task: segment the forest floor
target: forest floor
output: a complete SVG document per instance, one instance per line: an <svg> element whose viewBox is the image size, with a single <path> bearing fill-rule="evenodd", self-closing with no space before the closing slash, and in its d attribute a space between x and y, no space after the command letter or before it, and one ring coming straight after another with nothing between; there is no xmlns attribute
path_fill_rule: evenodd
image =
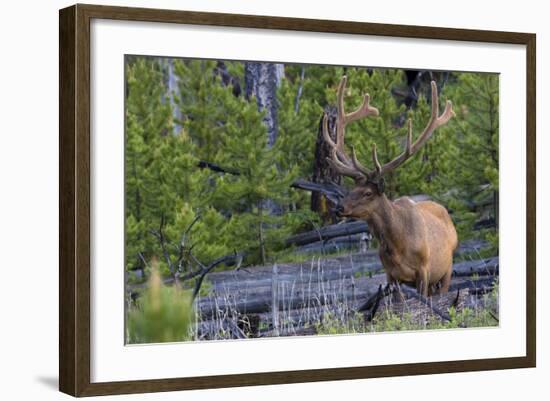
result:
<svg viewBox="0 0 550 401"><path fill-rule="evenodd" d="M498 256L478 259L466 258L454 265L452 282L448 293L425 298L418 296L415 289L405 286L390 292L386 285L386 279L376 251L370 250L364 253L354 253L338 256L313 256L307 261L258 266L210 273L196 301L196 321L193 329L195 340L213 340L239 338L376 332L383 331L436 329L498 326Z"/></svg>

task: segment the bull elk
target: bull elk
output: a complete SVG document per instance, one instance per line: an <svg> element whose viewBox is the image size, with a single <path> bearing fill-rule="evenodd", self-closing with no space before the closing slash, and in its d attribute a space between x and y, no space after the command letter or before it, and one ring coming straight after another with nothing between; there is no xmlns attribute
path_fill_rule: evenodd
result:
<svg viewBox="0 0 550 401"><path fill-rule="evenodd" d="M457 234L451 218L444 207L432 201L416 202L405 196L392 201L388 199L384 192L384 176L404 163L422 147L437 128L446 124L454 114L451 101L447 101L444 112L439 116L438 93L436 83L431 81L431 117L426 127L413 144L412 121L408 119L408 130L404 152L383 166L379 162L375 143L372 148L372 158L374 169L368 169L358 161L354 148L350 147L351 153L347 153L344 148L345 128L351 122L379 114L378 109L369 105L369 94L365 95L362 106L347 115L344 109L344 95L347 77L343 76L337 91L337 113L335 142L329 135L327 114L323 119L323 135L331 150L331 156L326 159L331 167L340 174L352 178L355 182L355 187L344 198L336 210L341 217L351 217L365 220L379 243L379 255L387 277L388 284L405 283L415 285L419 293L424 296L432 294L438 286L440 293L447 293L452 275L453 252L457 246Z"/></svg>

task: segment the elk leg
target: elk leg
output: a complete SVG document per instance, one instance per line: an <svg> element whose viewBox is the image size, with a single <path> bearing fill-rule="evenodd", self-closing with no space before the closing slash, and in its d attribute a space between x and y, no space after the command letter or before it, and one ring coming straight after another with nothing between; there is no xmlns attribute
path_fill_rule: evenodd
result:
<svg viewBox="0 0 550 401"><path fill-rule="evenodd" d="M417 276L416 285L418 293L425 297L428 297L429 281L428 273L428 269L425 267L421 267L417 274Z"/></svg>
<svg viewBox="0 0 550 401"><path fill-rule="evenodd" d="M452 276L452 269L449 269L446 274L445 274L441 280L441 286L439 292L439 294L446 294L448 291L450 284Z"/></svg>
<svg viewBox="0 0 550 401"><path fill-rule="evenodd" d="M398 282L392 275L387 272L386 271L387 282L391 289L392 296L392 300L395 302L402 302L404 301L404 297L400 289L400 287Z"/></svg>

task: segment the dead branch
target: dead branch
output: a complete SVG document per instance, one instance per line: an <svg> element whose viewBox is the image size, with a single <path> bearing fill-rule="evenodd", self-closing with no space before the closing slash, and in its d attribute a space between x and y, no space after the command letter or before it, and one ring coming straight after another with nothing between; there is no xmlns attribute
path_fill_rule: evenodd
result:
<svg viewBox="0 0 550 401"><path fill-rule="evenodd" d="M405 295L411 298L415 298L425 305L430 309L437 315L444 320L451 321L451 318L448 313L441 310L435 306L433 304L430 300L421 295L414 289L410 288L406 286L400 286L399 289Z"/></svg>

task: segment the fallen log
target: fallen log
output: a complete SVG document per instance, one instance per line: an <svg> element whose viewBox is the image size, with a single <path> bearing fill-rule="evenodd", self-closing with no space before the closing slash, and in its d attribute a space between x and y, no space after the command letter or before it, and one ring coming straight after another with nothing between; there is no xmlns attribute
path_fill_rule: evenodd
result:
<svg viewBox="0 0 550 401"><path fill-rule="evenodd" d="M298 179L291 184L291 187L312 192L317 192L323 194L328 199L335 204L339 204L342 199L343 199L347 192L346 188L334 183L318 183L307 181L302 179Z"/></svg>
<svg viewBox="0 0 550 401"><path fill-rule="evenodd" d="M476 274L481 276L490 275L498 275L499 265L499 258L497 255L496 257L488 258L480 260L468 261L461 262L457 263L453 266L453 276L462 277L467 276L471 276Z"/></svg>
<svg viewBox="0 0 550 401"><path fill-rule="evenodd" d="M360 233L368 232L368 226L366 222L362 221L355 221L353 222L336 224L323 227L318 230L311 231L295 235L286 239L286 244L289 246L293 245L298 246L320 241L326 241L332 238L345 236L349 236Z"/></svg>
<svg viewBox="0 0 550 401"><path fill-rule="evenodd" d="M472 292L487 292L491 291L494 287L495 281L497 280L497 276L489 276L484 278L474 279L469 278L459 281L451 282L451 285L449 287L449 292L455 291L461 289L468 289Z"/></svg>
<svg viewBox="0 0 550 401"><path fill-rule="evenodd" d="M278 273L283 276L290 275L294 277L300 275L312 270L316 272L320 269L325 272L334 271L338 271L339 269L350 268L361 270L362 266L366 266L372 263L381 266L376 250L368 253L350 254L343 256L327 258L317 257L313 257L309 260L304 262L278 263ZM214 284L221 282L232 281L244 282L245 281L270 277L272 273L272 265L257 266L235 270L229 270L213 272L208 276L210 281Z"/></svg>
<svg viewBox="0 0 550 401"><path fill-rule="evenodd" d="M342 302L353 303L358 299L365 299L377 291L379 285L386 280L385 275L378 275L371 278L353 279L321 283L313 283L311 286L307 284L293 286L286 286L284 290L280 289L277 306L279 310L287 310ZM254 288L247 292L229 291L205 298L201 298L197 304L197 309L202 316L214 316L218 314L254 314L272 311L272 293L270 288Z"/></svg>
<svg viewBox="0 0 550 401"><path fill-rule="evenodd" d="M458 247L455 251L455 254L460 254L473 253L478 252L485 248L487 248L491 245L487 241L483 240L476 239L470 240L460 242Z"/></svg>
<svg viewBox="0 0 550 401"><path fill-rule="evenodd" d="M370 277L363 277L357 278L349 277L338 280L290 282L283 283L279 280L277 303L278 310L288 310L339 303L355 304L361 302L365 302L379 292L379 287L386 284L386 274L377 274ZM273 304L272 289L271 285L259 286L252 285L239 289L229 286L224 289L213 292L210 296L201 298L197 304L197 308L201 315L207 317L222 314L254 314L272 311ZM449 291L468 288L477 291L490 291L497 276L488 276L483 278L475 279L468 277L454 277ZM401 286L407 288L406 283ZM366 309L358 307L361 311Z"/></svg>
<svg viewBox="0 0 550 401"><path fill-rule="evenodd" d="M357 233L359 234L348 235L341 237L335 237L331 239L309 243L298 247L293 250L296 254L313 254L326 253L328 254L338 252L344 250L348 250L351 252L358 252L361 247L363 239L366 233Z"/></svg>
<svg viewBox="0 0 550 401"><path fill-rule="evenodd" d="M365 276L372 276L383 271L383 266L376 256L369 257L363 253L350 258L328 259L323 261L323 265L312 264L308 267L298 267L288 264L278 264L278 282L284 285L298 285L311 282L318 282L337 281L352 278L359 278ZM265 287L271 287L271 271L266 269L259 270L249 269L248 272L220 272L211 274L210 279L213 290L220 292L226 290L235 291L253 288L259 289ZM481 260L458 262L453 268L453 277L469 277L475 275L482 276L491 276L498 275L499 257L494 257Z"/></svg>
<svg viewBox="0 0 550 401"><path fill-rule="evenodd" d="M493 288L491 287L480 287L480 285L487 285L492 278L484 280L470 280L456 279L462 290L453 290L446 294L426 298L419 296L414 288L400 286L405 296L403 301L394 301L383 300L392 293L387 285L384 289L381 284L377 293L369 298L373 301L368 309L362 308L359 301L342 306L328 303L312 305L307 307L279 311L278 315L280 323L279 336L289 336L315 334L316 326L322 323L325 318L334 319L335 315L344 316L348 313L356 311L363 313L365 321L371 321L379 305L382 310L391 309L393 313L410 312L412 307L417 314L430 313L445 321L450 321L450 316L446 310L452 306L461 309L465 306L466 297L479 295L478 291L482 288ZM262 312L256 314L238 315L233 310L200 322L197 330L200 338L217 338L225 336L232 338L242 338L242 331L249 337L275 336L275 332L272 324L272 311ZM232 333L235 326L241 327L241 332ZM231 320L231 325L225 320Z"/></svg>
<svg viewBox="0 0 550 401"><path fill-rule="evenodd" d="M435 314L445 321L451 321L451 318L448 312L442 310L433 304L429 299L418 293L416 289L412 289L405 286L400 286L398 290L405 294L407 297L416 299L430 309Z"/></svg>
<svg viewBox="0 0 550 401"><path fill-rule="evenodd" d="M278 282L282 285L301 285L311 283L337 281L364 276L372 276L377 273L381 272L383 268L380 262L372 262L368 263L359 263L349 266L333 269L326 268L316 269L305 268L307 269L301 269L294 273L280 273L278 276ZM211 281L212 290L217 292L245 290L255 288L270 288L272 280L270 275L262 274L252 276L254 273L250 276L240 279L230 279L218 280L217 278Z"/></svg>

